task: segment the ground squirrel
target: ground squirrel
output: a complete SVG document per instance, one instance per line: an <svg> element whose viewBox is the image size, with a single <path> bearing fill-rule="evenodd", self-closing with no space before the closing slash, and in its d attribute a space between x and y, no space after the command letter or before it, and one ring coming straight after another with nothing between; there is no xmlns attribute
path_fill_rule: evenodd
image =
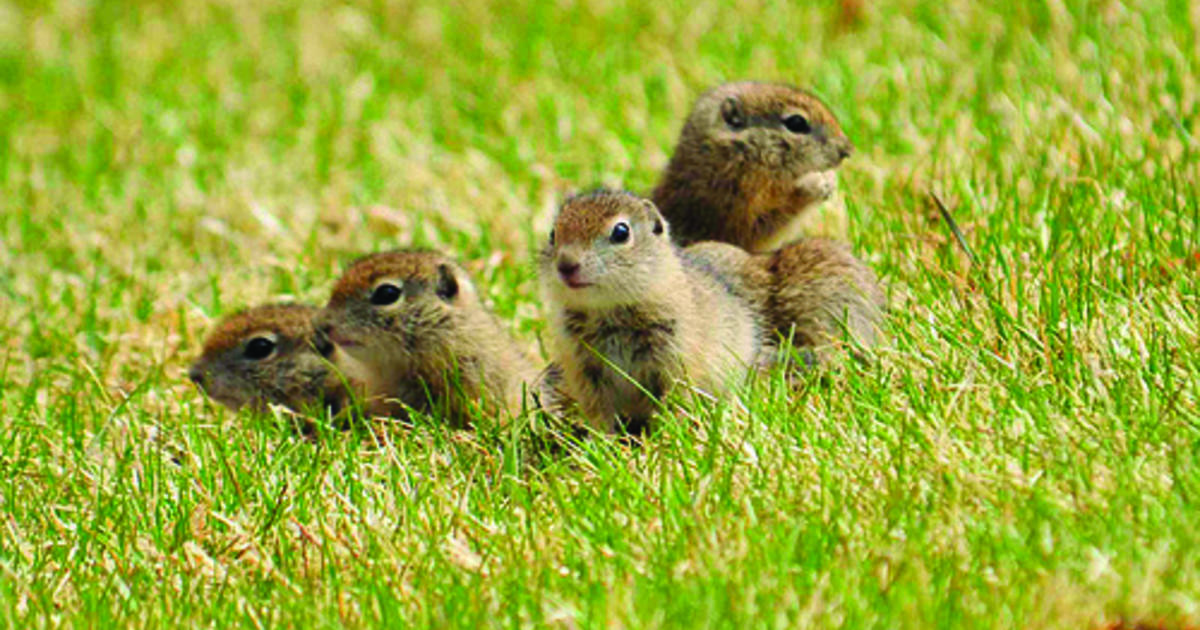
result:
<svg viewBox="0 0 1200 630"><path fill-rule="evenodd" d="M787 85L753 82L724 83L700 96L684 126L673 155L651 198L671 225L680 244L711 240L727 242L756 253L768 251L799 236L796 223L806 209L830 197L837 189L836 168L854 149L831 111L812 94Z"/></svg>
<svg viewBox="0 0 1200 630"><path fill-rule="evenodd" d="M739 287L760 310L777 338L791 339L794 346L815 350L817 360L824 357L832 343L848 336L863 346L870 347L878 342L886 299L875 274L868 266L854 256L847 245L830 239L805 238L764 254L751 254L730 245L710 241L691 245L684 250L694 257L733 271Z"/></svg>
<svg viewBox="0 0 1200 630"><path fill-rule="evenodd" d="M269 403L284 405L298 412L311 411L323 405L334 416L343 409L348 397L344 379L331 365L329 359L335 352L333 345L314 330L311 319L319 310L314 306L298 304L270 304L238 312L223 319L206 340L202 354L189 369L189 378L208 396L235 411L245 405L261 409Z"/></svg>
<svg viewBox="0 0 1200 630"><path fill-rule="evenodd" d="M364 383L368 409L374 413L401 414L406 407L443 417L456 427L466 427L476 415L504 410L513 413L521 411L526 386L537 376L531 361L483 304L467 273L453 260L436 252L409 250L370 255L352 263L335 285L330 301L316 319L316 327L356 363L351 371Z"/></svg>
<svg viewBox="0 0 1200 630"><path fill-rule="evenodd" d="M711 393L718 393L761 361L765 336L760 315L719 267L723 261L696 259L671 243L666 222L652 202L629 193L603 190L570 198L561 207L539 262L541 283L550 314L551 369L561 371L562 388L596 430L611 431L621 423L633 430L641 429L657 409L655 400L667 393L676 380L685 380Z"/></svg>

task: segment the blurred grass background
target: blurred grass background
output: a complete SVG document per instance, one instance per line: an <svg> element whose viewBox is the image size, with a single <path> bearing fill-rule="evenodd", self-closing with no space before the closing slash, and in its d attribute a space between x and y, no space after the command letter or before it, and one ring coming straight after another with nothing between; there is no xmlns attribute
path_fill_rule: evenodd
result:
<svg viewBox="0 0 1200 630"><path fill-rule="evenodd" d="M456 626L1087 627L1123 618L1200 622L1200 468L1197 160L1200 4L1181 1L924 2L724 3L530 2L0 2L0 575L0 614L7 625L452 625ZM532 257L563 194L600 183L647 191L665 162L691 100L711 84L748 77L807 85L832 106L858 150L842 171L852 244L889 284L891 342L875 364L815 375L794 392L772 375L739 399L749 415L694 402L641 450L601 442L546 462L509 435L468 436L421 424L384 447L337 434L311 445L265 419L211 407L181 376L211 322L237 308L275 298L321 302L343 263L364 252L406 244L439 247L462 257L520 339L534 346L541 326ZM979 259L964 258L927 194L944 198Z"/></svg>

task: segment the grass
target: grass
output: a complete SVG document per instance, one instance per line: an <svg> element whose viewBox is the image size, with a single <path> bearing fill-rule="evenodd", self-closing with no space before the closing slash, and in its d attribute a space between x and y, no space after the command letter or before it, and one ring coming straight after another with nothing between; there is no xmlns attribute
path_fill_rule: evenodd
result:
<svg viewBox="0 0 1200 630"><path fill-rule="evenodd" d="M0 2L0 618L6 626L110 625L998 628L1085 628L1120 620L1200 624L1200 165L1200 13L1188 2L1045 2L1001 8L968 1L819 4L624 3L617 0L452 3ZM242 306L282 297L321 302L342 265L360 253L415 243L461 256L517 336L534 348L542 327L532 257L563 194L601 182L646 191L664 164L690 101L706 86L743 77L808 84L833 105L858 150L842 171L851 243L886 279L893 308L877 362L815 373L791 390L773 373L724 404L683 401L664 430L638 449L597 439L556 458L530 450L515 429L469 436L423 422L379 446L367 435L326 432L316 444L296 437L276 418L229 413L206 402L182 376L213 320ZM942 198L978 259L967 259L928 194Z"/></svg>

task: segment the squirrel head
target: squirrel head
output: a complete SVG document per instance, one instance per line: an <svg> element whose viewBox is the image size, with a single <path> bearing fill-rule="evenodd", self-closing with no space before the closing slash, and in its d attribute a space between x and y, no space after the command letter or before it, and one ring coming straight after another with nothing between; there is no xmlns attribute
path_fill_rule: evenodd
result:
<svg viewBox="0 0 1200 630"><path fill-rule="evenodd" d="M752 172L770 174L779 178L794 180L810 173L835 168L853 152L853 146L829 108L811 93L785 84L754 82L735 82L717 86L699 97L685 124L675 155L688 154L695 162L708 163L729 175L757 166Z"/></svg>
<svg viewBox="0 0 1200 630"><path fill-rule="evenodd" d="M599 190L570 198L561 206L547 243L539 258L540 274L548 295L567 305L599 307L622 305L642 300L660 289L678 263L669 236L667 223L652 201L622 191Z"/></svg>
<svg viewBox="0 0 1200 630"><path fill-rule="evenodd" d="M315 327L355 361L374 373L401 374L418 367L422 355L451 352L449 342L458 333L455 321L464 310L480 308L476 290L465 271L452 259L432 251L407 250L373 254L360 259L350 265L336 284L329 302L316 318Z"/></svg>
<svg viewBox="0 0 1200 630"><path fill-rule="evenodd" d="M189 369L189 378L212 399L234 410L248 405L261 409L269 403L284 405L296 411L306 411L323 404L335 415L345 403L346 395L342 380L328 361L335 350L329 341L315 332L311 321L317 310L314 306L295 304L272 304L241 311L224 318L207 338L201 355Z"/></svg>

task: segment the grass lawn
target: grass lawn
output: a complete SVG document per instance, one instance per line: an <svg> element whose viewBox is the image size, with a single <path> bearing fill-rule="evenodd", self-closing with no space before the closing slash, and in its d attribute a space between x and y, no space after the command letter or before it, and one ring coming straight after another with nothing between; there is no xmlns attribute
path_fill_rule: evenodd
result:
<svg viewBox="0 0 1200 630"><path fill-rule="evenodd" d="M1195 2L1057 0L1014 4L942 1L788 3L458 2L39 2L0 0L0 621L3 625L604 627L1091 628L1124 620L1163 620L1171 627L1200 623L1200 11ZM536 348L543 326L533 260L557 204L567 192L604 183L646 192L664 166L691 100L709 85L747 77L807 84L833 107L858 150L842 169L846 237L888 284L888 343L871 363L818 370L791 387L774 372L723 404L684 400L641 449L601 439L553 456L530 448L519 423L473 436L423 421L384 434L324 432L315 443L295 436L278 417L228 412L203 399L183 375L214 320L241 307L277 298L322 302L341 268L358 254L403 245L433 246L460 256L519 339ZM958 246L929 193L944 200L976 258Z"/></svg>

